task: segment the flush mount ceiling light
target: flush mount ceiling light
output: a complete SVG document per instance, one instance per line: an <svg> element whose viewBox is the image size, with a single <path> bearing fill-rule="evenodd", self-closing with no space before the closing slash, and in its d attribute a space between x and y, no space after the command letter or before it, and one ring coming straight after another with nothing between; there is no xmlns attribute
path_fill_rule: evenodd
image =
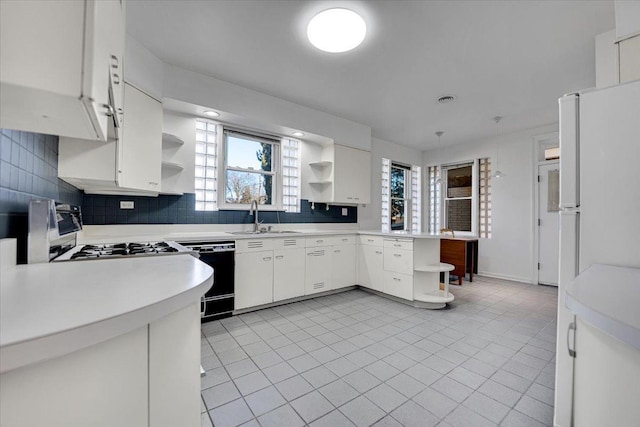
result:
<svg viewBox="0 0 640 427"><path fill-rule="evenodd" d="M206 111L203 114L208 117L218 117L221 115L218 112L210 110Z"/></svg>
<svg viewBox="0 0 640 427"><path fill-rule="evenodd" d="M292 135L296 137L303 137L305 134L303 132L295 131L297 132L293 132Z"/></svg>
<svg viewBox="0 0 640 427"><path fill-rule="evenodd" d="M332 8L319 13L312 18L307 27L307 36L310 42L317 48L323 51L333 53L345 52L353 49L362 43L366 34L366 24L363 18L356 13L350 10L342 8Z"/></svg>

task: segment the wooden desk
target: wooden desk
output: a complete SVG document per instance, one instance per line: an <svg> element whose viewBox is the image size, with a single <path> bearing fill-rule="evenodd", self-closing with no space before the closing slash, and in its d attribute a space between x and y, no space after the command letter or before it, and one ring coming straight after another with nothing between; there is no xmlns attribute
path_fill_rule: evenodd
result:
<svg viewBox="0 0 640 427"><path fill-rule="evenodd" d="M466 274L469 273L469 281L473 282L473 274L477 274L478 242L478 238L468 237L447 238L443 237L440 242L440 258L441 262L452 264L456 268L450 273L459 277L459 285L462 285L462 281Z"/></svg>

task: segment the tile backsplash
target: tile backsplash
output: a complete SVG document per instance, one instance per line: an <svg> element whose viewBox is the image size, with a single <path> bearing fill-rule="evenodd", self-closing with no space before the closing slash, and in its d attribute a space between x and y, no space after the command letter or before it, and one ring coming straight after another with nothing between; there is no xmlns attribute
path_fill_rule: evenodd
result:
<svg viewBox="0 0 640 427"><path fill-rule="evenodd" d="M104 195L88 195L58 178L58 137L54 136L14 130L0 129L0 238L14 237L18 239L18 263L26 263L29 201L34 198L47 198L82 206L84 224L89 225L128 224L243 224L253 222L253 216L248 215L248 210L223 210L212 212L195 211L195 194L173 195L163 195L156 197ZM357 207L330 206L327 211L324 204L316 204L316 209L311 209L311 204L306 200L302 200L300 213L265 211L259 212L259 219L265 223L357 223ZM120 201L134 201L134 209L120 209ZM343 215L344 208L347 214Z"/></svg>
<svg viewBox="0 0 640 427"><path fill-rule="evenodd" d="M6 129L0 129L0 238L13 237L18 239L18 262L26 262L26 238L28 230L28 211L29 201L34 198L49 198L77 205L82 204L82 193L75 187L63 181L58 179L58 137L54 136Z"/></svg>
<svg viewBox="0 0 640 427"><path fill-rule="evenodd" d="M91 195L85 194L82 203L83 220L86 225L127 224L243 224L253 222L253 217L246 210L195 211L195 194L185 194L181 196L171 195L163 195L156 197L130 196L114 196ZM346 207L348 215L342 216L342 206L331 206L327 212L324 204L316 204L316 209L312 210L311 205L307 200L302 200L300 213L292 213L269 211L259 211L259 219L265 223L357 223L357 207ZM132 201L135 209L120 209L120 201Z"/></svg>

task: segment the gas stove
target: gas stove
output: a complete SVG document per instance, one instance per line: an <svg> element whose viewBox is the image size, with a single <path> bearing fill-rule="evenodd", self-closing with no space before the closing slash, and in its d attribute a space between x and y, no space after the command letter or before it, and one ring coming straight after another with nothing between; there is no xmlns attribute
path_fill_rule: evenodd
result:
<svg viewBox="0 0 640 427"><path fill-rule="evenodd" d="M193 251L172 241L163 241L159 242L126 243L108 244L95 244L79 245L57 257L52 261L64 261L79 260L100 259L139 256L168 255L183 253L194 253Z"/></svg>

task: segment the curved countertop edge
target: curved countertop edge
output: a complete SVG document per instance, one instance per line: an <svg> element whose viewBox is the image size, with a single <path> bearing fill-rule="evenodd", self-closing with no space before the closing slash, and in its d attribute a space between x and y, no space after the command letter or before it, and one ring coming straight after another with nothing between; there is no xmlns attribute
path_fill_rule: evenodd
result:
<svg viewBox="0 0 640 427"><path fill-rule="evenodd" d="M640 350L640 325L631 325L620 316L621 305L626 305L633 310L637 309L640 299L636 289L640 281L640 269L594 264L573 280L566 288L566 307L581 319L626 344ZM616 288L616 284L623 285Z"/></svg>
<svg viewBox="0 0 640 427"><path fill-rule="evenodd" d="M26 340L6 345L0 348L0 374L33 364L52 359L105 341L144 326L191 304L197 304L202 296L213 284L213 268L206 266L211 271L207 278L200 283L195 284L184 291L152 304L116 316L55 333Z"/></svg>

